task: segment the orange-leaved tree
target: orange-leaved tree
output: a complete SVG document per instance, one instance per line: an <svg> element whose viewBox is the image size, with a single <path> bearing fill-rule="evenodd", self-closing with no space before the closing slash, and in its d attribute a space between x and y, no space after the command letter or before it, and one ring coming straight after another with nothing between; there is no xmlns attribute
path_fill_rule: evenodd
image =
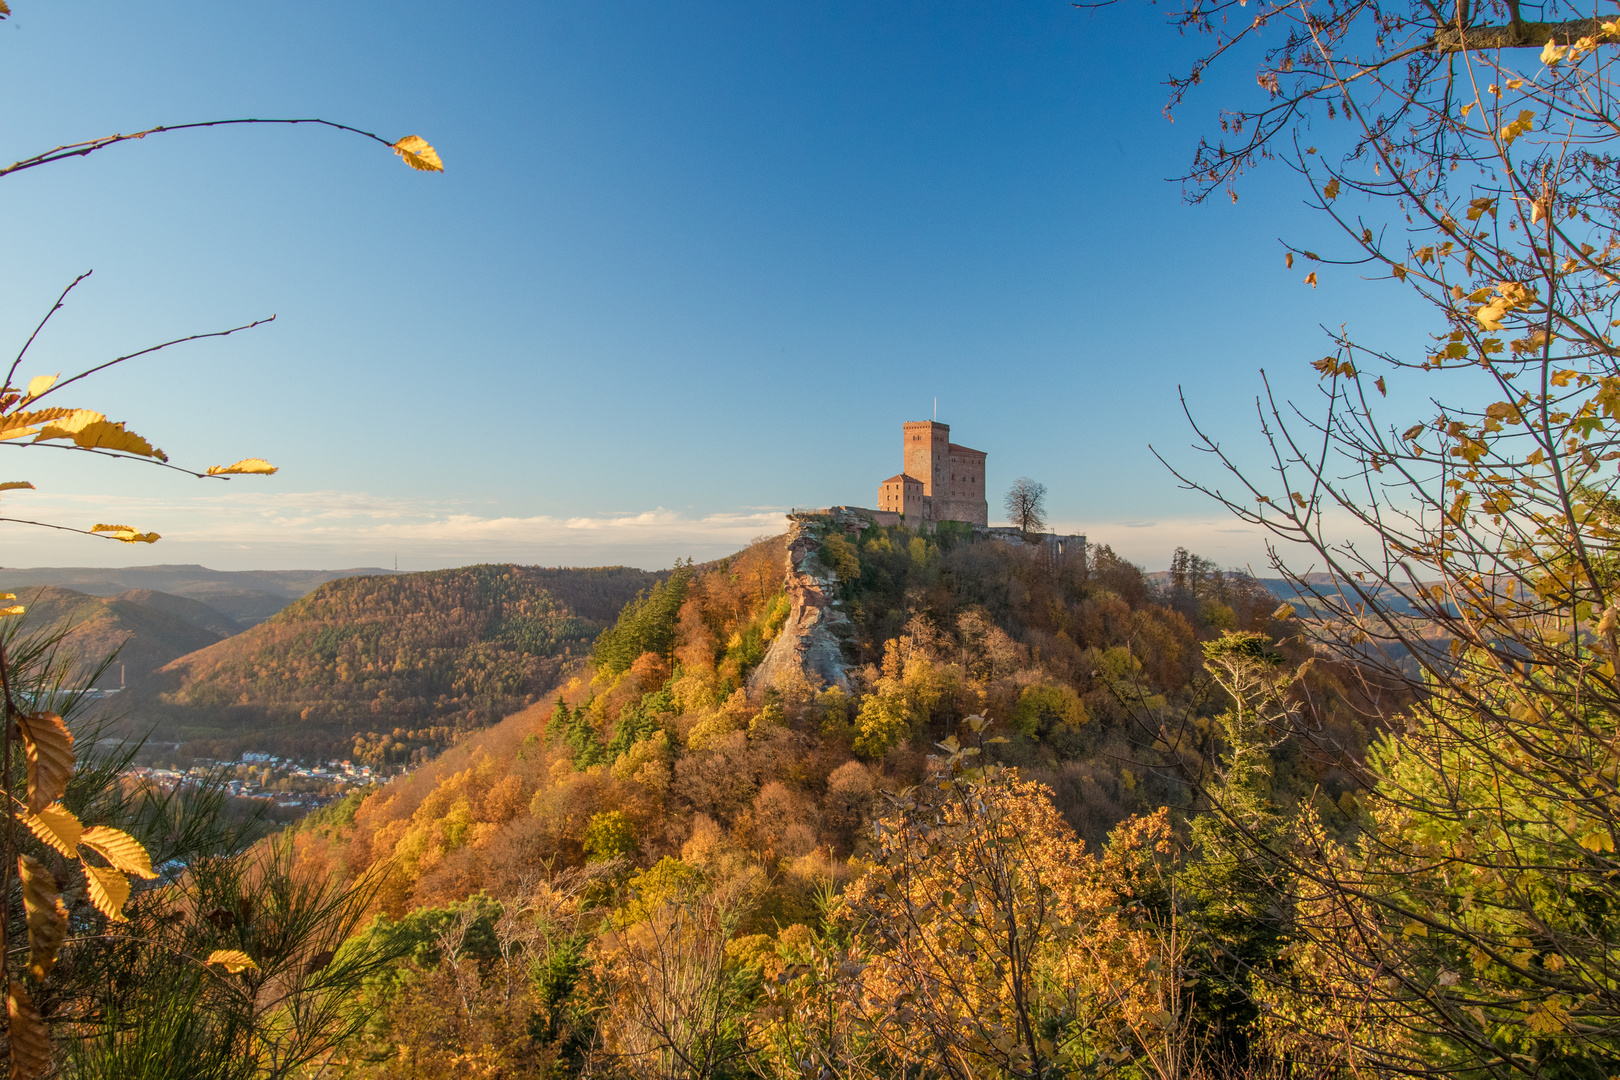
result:
<svg viewBox="0 0 1620 1080"><path fill-rule="evenodd" d="M1148 993L1158 994L1148 968L1156 953L1155 941L1124 910L1116 879L1089 853L1055 808L1048 791L1005 767L980 764L981 746L964 746L952 735L930 781L895 796L894 812L877 823L872 868L852 885L841 901L840 918L863 943L865 967L847 989L889 1058L899 1066L963 1080L987 1075L1035 1079L1090 1071L1105 1072L1139 1051L1137 1033ZM983 742L988 720L975 715L964 719L965 735Z"/></svg>

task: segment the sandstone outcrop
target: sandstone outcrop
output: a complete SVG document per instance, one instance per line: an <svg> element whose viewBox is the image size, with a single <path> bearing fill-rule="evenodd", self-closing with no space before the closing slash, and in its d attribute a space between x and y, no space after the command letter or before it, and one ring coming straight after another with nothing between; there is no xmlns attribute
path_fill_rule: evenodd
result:
<svg viewBox="0 0 1620 1080"><path fill-rule="evenodd" d="M799 670L813 683L847 689L851 686L841 643L853 630L847 617L832 598L838 579L818 558L821 525L811 522L794 520L787 535L786 590L791 604L789 613L762 660L749 679L749 693L759 693L773 684L781 674Z"/></svg>

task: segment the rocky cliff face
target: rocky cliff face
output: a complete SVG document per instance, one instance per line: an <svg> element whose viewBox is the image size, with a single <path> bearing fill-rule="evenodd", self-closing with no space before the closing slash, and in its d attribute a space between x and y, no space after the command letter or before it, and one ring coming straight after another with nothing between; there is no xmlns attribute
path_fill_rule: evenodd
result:
<svg viewBox="0 0 1620 1080"><path fill-rule="evenodd" d="M820 525L795 520L787 535L786 588L791 604L789 614L766 654L749 679L749 693L759 692L772 685L779 673L800 670L814 683L848 689L850 685L841 643L852 629L848 619L831 599L837 579L816 557L820 544Z"/></svg>

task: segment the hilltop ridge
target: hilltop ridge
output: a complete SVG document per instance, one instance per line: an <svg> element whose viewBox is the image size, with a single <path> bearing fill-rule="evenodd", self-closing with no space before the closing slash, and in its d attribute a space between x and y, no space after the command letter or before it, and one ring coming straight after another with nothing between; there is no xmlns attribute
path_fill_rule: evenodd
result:
<svg viewBox="0 0 1620 1080"><path fill-rule="evenodd" d="M154 726L157 739L188 743L197 755L230 759L245 748L301 755L350 757L378 766L400 765L429 755L469 729L487 725L532 703L554 685L567 663L583 654L624 605L664 576L632 568L553 569L497 564L435 571L355 577L329 581L259 625L170 661L129 703L135 725Z"/></svg>

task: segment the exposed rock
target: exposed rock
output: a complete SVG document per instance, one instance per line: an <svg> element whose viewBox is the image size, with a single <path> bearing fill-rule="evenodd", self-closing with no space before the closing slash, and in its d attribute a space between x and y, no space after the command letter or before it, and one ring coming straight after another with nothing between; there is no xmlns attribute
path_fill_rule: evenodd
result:
<svg viewBox="0 0 1620 1080"><path fill-rule="evenodd" d="M806 521L794 520L787 535L786 590L792 607L761 662L749 678L749 693L757 693L772 685L779 674L799 670L812 681L849 690L850 684L841 642L853 631L848 619L831 598L838 580L818 559L822 526Z"/></svg>

